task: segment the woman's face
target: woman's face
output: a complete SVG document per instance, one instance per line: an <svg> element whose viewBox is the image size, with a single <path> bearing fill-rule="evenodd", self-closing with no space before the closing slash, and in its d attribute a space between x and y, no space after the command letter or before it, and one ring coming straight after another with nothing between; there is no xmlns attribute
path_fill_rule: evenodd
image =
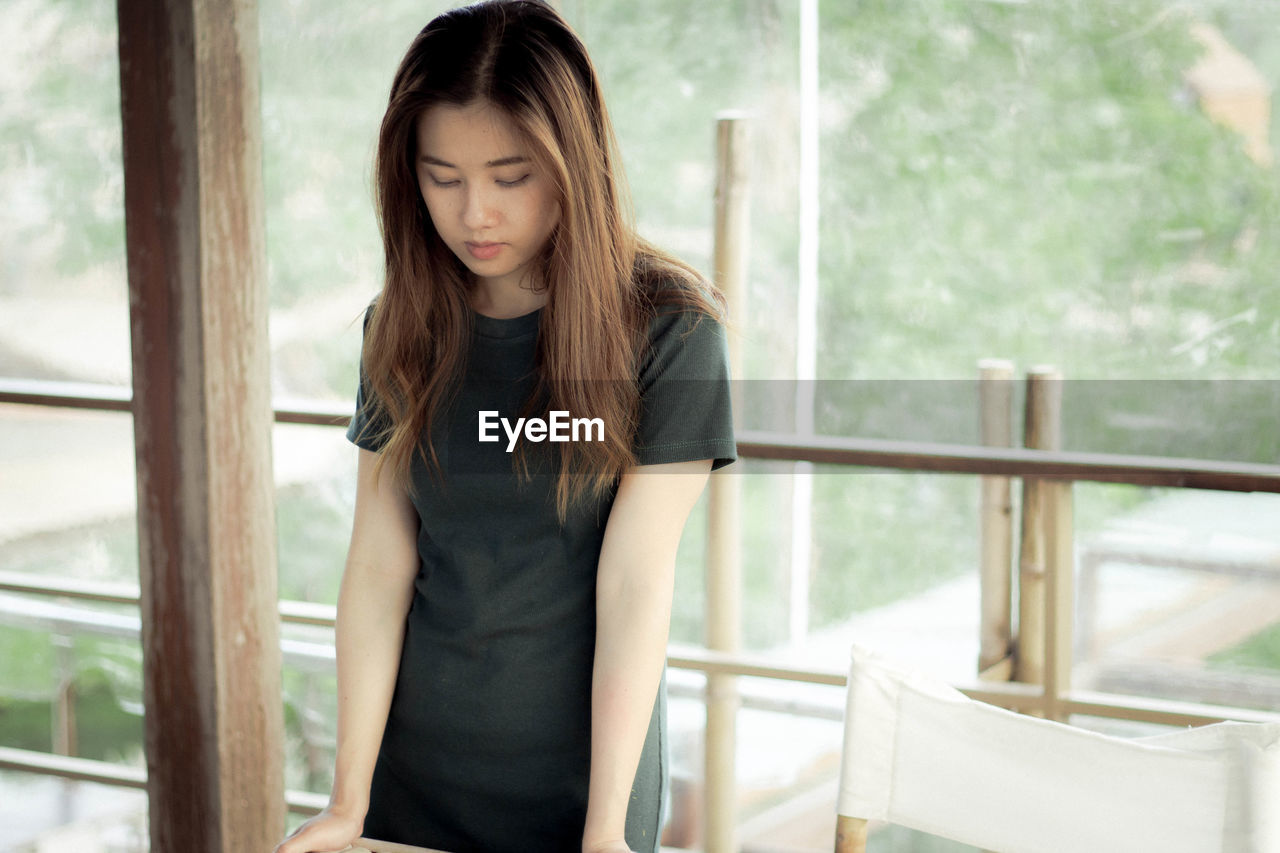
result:
<svg viewBox="0 0 1280 853"><path fill-rule="evenodd" d="M417 174L421 193L431 219L441 238L492 296L514 291L522 283L540 285L542 270L537 268L543 249L560 220L560 204L549 175L537 164L530 149L504 114L483 101L464 106L438 105L425 110L417 125Z"/></svg>

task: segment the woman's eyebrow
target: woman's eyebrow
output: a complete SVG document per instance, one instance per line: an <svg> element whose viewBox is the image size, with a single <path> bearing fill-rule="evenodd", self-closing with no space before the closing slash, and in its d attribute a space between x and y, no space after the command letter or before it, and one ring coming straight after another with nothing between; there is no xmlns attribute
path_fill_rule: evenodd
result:
<svg viewBox="0 0 1280 853"><path fill-rule="evenodd" d="M510 156L488 161L485 165L486 168L493 168L530 162L528 157L522 156ZM430 155L423 155L420 159L427 164L438 166L444 168L459 168L453 164Z"/></svg>

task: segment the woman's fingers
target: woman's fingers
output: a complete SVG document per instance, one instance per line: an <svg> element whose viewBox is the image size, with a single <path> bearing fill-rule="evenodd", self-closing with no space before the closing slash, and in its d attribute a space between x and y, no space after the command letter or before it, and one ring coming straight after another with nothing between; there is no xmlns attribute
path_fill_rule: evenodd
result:
<svg viewBox="0 0 1280 853"><path fill-rule="evenodd" d="M274 853L340 853L350 848L352 843L359 835L362 828L359 822L332 814L326 811L307 821L277 846Z"/></svg>

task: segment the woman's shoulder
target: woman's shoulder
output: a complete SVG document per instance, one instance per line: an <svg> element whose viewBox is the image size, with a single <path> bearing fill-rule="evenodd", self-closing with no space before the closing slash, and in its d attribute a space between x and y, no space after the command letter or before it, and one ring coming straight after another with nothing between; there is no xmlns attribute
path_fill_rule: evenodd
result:
<svg viewBox="0 0 1280 853"><path fill-rule="evenodd" d="M658 376L693 378L720 375L718 363L725 358L725 304L719 292L694 271L677 265L662 264L649 267L648 277L641 279L647 314L647 337L640 359L642 388Z"/></svg>
<svg viewBox="0 0 1280 853"><path fill-rule="evenodd" d="M708 318L718 324L725 321L726 307L723 295L695 269L663 253L642 251L637 258L635 273L637 287L651 334L658 330L666 330L674 326L693 326Z"/></svg>

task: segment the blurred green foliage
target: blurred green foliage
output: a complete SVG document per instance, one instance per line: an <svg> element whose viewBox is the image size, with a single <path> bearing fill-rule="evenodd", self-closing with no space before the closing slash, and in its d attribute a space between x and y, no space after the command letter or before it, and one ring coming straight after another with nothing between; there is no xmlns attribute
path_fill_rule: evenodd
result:
<svg viewBox="0 0 1280 853"><path fill-rule="evenodd" d="M114 5L86 0L39 2L23 0L5 6L7 54L0 65L0 195L0 296L45 292L50 277L78 279L83 287L101 287L100 283L86 280L86 273L103 267L122 284L124 271L123 185L120 157L120 100L116 54Z"/></svg>
<svg viewBox="0 0 1280 853"><path fill-rule="evenodd" d="M1243 668L1270 671L1280 669L1280 624L1276 624L1251 636L1239 644L1209 656L1209 662L1217 666L1227 668Z"/></svg>
<svg viewBox="0 0 1280 853"><path fill-rule="evenodd" d="M137 764L141 761L142 739L140 649L137 645L110 638L82 636L63 638L44 632L0 625L0 647L5 650L2 690L0 694L0 731L5 732L4 746L43 751L52 750L53 703L61 677L74 679L73 708L76 729L77 753L80 757ZM54 645L69 640L68 653L62 656Z"/></svg>
<svg viewBox="0 0 1280 853"><path fill-rule="evenodd" d="M1280 256L1280 219L1274 175L1243 157L1239 138L1201 115L1182 77L1200 53L1188 34L1189 8L1150 1L1009 4L942 0L829 5L823 26L824 135L822 298L819 362L828 376L970 377L980 357L1009 357L1019 364L1054 363L1072 378L1273 376L1280 347L1280 291L1273 278Z"/></svg>

